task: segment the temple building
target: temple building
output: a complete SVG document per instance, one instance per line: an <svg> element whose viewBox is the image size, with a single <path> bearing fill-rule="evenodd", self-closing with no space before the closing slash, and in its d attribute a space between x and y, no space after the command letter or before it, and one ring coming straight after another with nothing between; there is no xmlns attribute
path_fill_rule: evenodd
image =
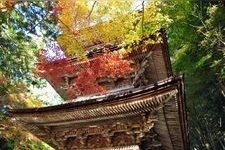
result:
<svg viewBox="0 0 225 150"><path fill-rule="evenodd" d="M135 71L125 78L120 78L114 79L104 78L98 79L98 83L108 91L101 95L94 95L84 96L80 95L73 97L66 93L66 88L70 82L77 75L67 75L59 77L59 84L55 85L52 84L55 89L66 102L59 105L37 108L15 109L9 110L9 115L33 134L53 147L62 150L131 150L188 150L188 139L185 104L183 77L182 75L173 75L172 72L170 58L168 53L165 33L162 31L159 37L150 37L157 42L148 44L144 46L144 40L137 46L132 47L134 49L129 55L129 59L132 60L132 67ZM94 53L104 53L102 49L106 48L113 52L122 48L115 44L108 45L94 44L84 47L88 50L87 54L90 62ZM70 58L69 62L76 64L76 60ZM47 79L51 85L51 79Z"/></svg>

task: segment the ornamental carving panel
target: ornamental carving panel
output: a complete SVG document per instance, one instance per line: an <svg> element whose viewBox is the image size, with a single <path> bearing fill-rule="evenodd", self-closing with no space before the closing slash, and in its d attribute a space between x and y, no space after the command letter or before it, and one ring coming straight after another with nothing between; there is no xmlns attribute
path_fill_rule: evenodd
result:
<svg viewBox="0 0 225 150"><path fill-rule="evenodd" d="M109 145L109 141L106 140L108 139L104 137L100 134L96 135L89 135L87 138L86 145L87 143L87 148L97 148L108 147Z"/></svg>
<svg viewBox="0 0 225 150"><path fill-rule="evenodd" d="M83 126L75 127L77 126L72 126L65 128L59 128L56 130L52 130L52 138L57 144L60 149L64 149L68 150L75 149L93 149L98 148L117 147L134 145L138 145L142 142L147 133L153 128L154 124L157 120L157 115L153 113L145 113L137 117L122 118L114 122L95 123L91 126ZM152 143L153 139L151 141L147 141Z"/></svg>
<svg viewBox="0 0 225 150"><path fill-rule="evenodd" d="M112 147L122 146L133 145L135 144L135 140L132 134L129 135L125 132L116 132L112 137Z"/></svg>
<svg viewBox="0 0 225 150"><path fill-rule="evenodd" d="M77 149L81 147L83 147L83 142L82 144L81 140L76 137L68 137L66 141L65 142L65 149L71 150L72 149Z"/></svg>

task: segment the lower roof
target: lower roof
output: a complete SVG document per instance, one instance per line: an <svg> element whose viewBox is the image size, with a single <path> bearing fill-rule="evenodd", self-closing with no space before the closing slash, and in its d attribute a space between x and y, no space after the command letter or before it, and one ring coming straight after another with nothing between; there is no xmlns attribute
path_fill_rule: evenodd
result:
<svg viewBox="0 0 225 150"><path fill-rule="evenodd" d="M93 130L97 126L104 126L104 124L111 125L117 122L124 124L125 121L138 120L143 114L157 112L158 120L154 125L154 129L159 135L159 139L163 145L163 149L187 149L187 145L186 116L184 100L183 77L181 76L177 76L175 77L171 77L152 85L133 89L129 89L108 95L92 98L84 101L72 102L54 106L38 108L16 109L12 109L8 111L10 116L15 118L18 123L20 123L33 133L42 139L51 144L48 140L46 135L50 134L49 129L51 132L67 130L68 128L73 129L88 128Z"/></svg>

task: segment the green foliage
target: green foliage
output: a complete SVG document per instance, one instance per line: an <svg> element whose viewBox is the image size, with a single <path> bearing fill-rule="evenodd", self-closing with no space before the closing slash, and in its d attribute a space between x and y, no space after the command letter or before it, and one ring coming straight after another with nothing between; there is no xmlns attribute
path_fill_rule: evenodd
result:
<svg viewBox="0 0 225 150"><path fill-rule="evenodd" d="M14 144L13 140L9 140L2 138L0 138L0 148L4 150L4 149L7 150L13 150L14 148Z"/></svg>
<svg viewBox="0 0 225 150"><path fill-rule="evenodd" d="M37 102L31 98L26 95L28 91L26 86L32 85L38 85L42 82L38 79L35 79L32 73L33 68L35 63L36 63L35 56L38 50L36 44L33 39L34 36L43 35L48 39L53 37L58 33L54 28L54 23L48 19L50 6L51 8L54 3L36 2L13 2L8 5L8 1L4 2L1 1L0 4L0 149L48 149L48 148L28 134L27 132L21 129L21 127L14 123L5 115L7 106L16 107L16 108L28 106L41 106L40 102Z"/></svg>
<svg viewBox="0 0 225 150"><path fill-rule="evenodd" d="M4 78L4 83L0 82L1 86L1 96L5 92L9 93L16 88L17 84L21 82L29 85L39 83L39 80L35 79L32 74L32 70L34 66L35 60L35 56L38 50L36 43L32 40L35 34L38 35L42 35L46 37L46 39L56 35L58 31L53 27L54 23L49 18L49 8L51 7L52 3L36 2L16 2L12 7L14 8L9 8L7 12L0 9L1 18L0 16L0 79ZM46 5L49 7L44 7Z"/></svg>
<svg viewBox="0 0 225 150"><path fill-rule="evenodd" d="M190 149L224 149L225 142L224 137L225 130L224 123L225 114L223 106L225 106L224 97L221 93L221 88L219 84L220 80L224 77L224 47L225 49L224 40L224 17L225 9L224 4L219 2L187 1L185 3L177 1L169 1L164 3L162 13L168 14L173 21L167 28L169 48L170 52L173 57L173 66L174 72L185 72L186 101L187 105L188 121L190 145Z"/></svg>
<svg viewBox="0 0 225 150"><path fill-rule="evenodd" d="M20 143L20 144L15 146L15 140L13 139L7 139L0 137L0 149L5 150L16 150L14 149L23 150L52 150L54 149L48 146L48 145L44 143L39 141L35 141L35 142L28 139L25 143Z"/></svg>

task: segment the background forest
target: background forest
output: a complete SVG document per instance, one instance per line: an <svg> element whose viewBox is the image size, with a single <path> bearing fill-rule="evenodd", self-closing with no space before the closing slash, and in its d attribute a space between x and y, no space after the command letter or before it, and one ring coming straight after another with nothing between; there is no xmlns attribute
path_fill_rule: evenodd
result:
<svg viewBox="0 0 225 150"><path fill-rule="evenodd" d="M225 55L225 2L221 1L182 1L178 0L168 1L131 1L127 2L113 1L89 1L91 2L69 0L49 1L12 1L4 0L0 2L0 149L8 150L15 149L52 149L47 145L40 141L24 130L11 119L7 115L7 108L14 108L33 107L51 105L30 94L30 87L43 88L46 84L44 80L36 76L33 70L38 61L37 55L40 49L44 48L45 43L52 41L57 41L66 55L79 58L85 58L82 42L76 37L81 36L89 41L99 40L106 43L115 39L119 42L128 45L134 42L138 43L141 38L154 34L162 28L167 32L168 46L173 67L174 74L181 72L185 74L185 85L189 139L190 149L209 150L219 150L225 149Z"/></svg>

